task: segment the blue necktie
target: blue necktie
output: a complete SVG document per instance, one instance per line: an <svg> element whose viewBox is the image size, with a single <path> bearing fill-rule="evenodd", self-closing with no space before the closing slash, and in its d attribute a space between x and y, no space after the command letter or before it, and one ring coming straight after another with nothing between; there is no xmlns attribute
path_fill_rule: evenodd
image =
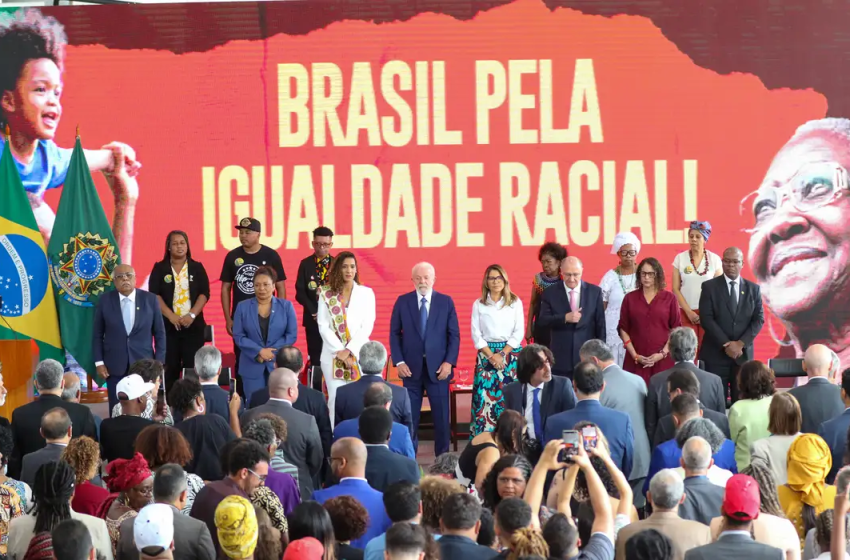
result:
<svg viewBox="0 0 850 560"><path fill-rule="evenodd" d="M132 305L132 301L128 298L123 298L121 302L121 307L123 320L125 328L127 335L129 335L132 329L132 325L131 316L132 311L130 306Z"/></svg>
<svg viewBox="0 0 850 560"><path fill-rule="evenodd" d="M540 441L542 441L543 428L542 427L542 421L540 405L540 394L541 388L537 388L533 389L533 394L532 413L533 417L535 438Z"/></svg>
<svg viewBox="0 0 850 560"><path fill-rule="evenodd" d="M426 297L422 297L420 303L420 328L423 340L425 337L428 316L427 301Z"/></svg>

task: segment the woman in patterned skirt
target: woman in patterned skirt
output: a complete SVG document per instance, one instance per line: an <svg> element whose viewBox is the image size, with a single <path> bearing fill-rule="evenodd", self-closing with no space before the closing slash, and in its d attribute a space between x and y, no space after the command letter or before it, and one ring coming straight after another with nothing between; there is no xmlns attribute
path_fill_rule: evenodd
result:
<svg viewBox="0 0 850 560"><path fill-rule="evenodd" d="M532 292L528 312L525 339L527 344L533 342L548 347L550 343L550 329L536 324L540 309L540 296L545 289L562 281L562 277L560 273L560 264L568 256L566 248L560 244L553 242L547 242L539 248L538 257L543 271L535 275L532 284Z"/></svg>
<svg viewBox="0 0 850 560"><path fill-rule="evenodd" d="M488 267L483 278L481 298L473 303L471 326L473 341L478 352L473 387L471 415L470 439L485 431L492 431L504 407L502 386L516 380L516 364L525 327L525 320L522 303L518 297L511 292L508 276L500 265L495 264Z"/></svg>

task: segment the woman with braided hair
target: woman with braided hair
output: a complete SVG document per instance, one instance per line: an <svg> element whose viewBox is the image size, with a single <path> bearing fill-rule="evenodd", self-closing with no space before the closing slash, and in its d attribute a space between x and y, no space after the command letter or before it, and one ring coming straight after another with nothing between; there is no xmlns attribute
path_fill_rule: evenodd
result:
<svg viewBox="0 0 850 560"><path fill-rule="evenodd" d="M153 492L153 476L146 459L139 453L135 453L132 459L117 459L109 463L106 468L106 481L108 489L112 494L103 502L97 516L105 520L111 541L113 557L117 552L117 545L120 534L120 526L127 519L135 517L142 508L152 502Z"/></svg>
<svg viewBox="0 0 850 560"><path fill-rule="evenodd" d="M526 527L518 530L512 535L511 540L510 551L508 555L508 560L518 560L524 557L531 556L539 556L545 558L549 558L549 548L540 531L531 527Z"/></svg>

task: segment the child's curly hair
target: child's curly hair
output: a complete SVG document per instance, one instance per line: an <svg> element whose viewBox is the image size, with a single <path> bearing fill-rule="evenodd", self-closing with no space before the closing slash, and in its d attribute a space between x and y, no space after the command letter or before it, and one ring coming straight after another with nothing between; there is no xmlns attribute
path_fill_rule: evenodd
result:
<svg viewBox="0 0 850 560"><path fill-rule="evenodd" d="M39 59L51 59L59 68L61 72L64 68L65 48L67 44L67 37L62 24L52 17L43 15L40 10L28 8L19 10L11 14L0 14L0 53L4 53L0 59L0 92L14 90L23 68L28 61ZM7 119L0 113L0 126L5 127Z"/></svg>

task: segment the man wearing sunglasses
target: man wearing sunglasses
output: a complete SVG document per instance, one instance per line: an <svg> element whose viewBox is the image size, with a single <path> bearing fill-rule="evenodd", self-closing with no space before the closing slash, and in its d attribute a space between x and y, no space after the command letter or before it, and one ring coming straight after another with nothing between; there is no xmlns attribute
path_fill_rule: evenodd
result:
<svg viewBox="0 0 850 560"><path fill-rule="evenodd" d="M131 364L142 359L151 358L161 362L165 361L166 338L162 314L156 296L146 291L137 289L135 271L130 264L121 264L114 269L112 276L116 289L101 296L96 306L92 337L93 353L97 373L101 378L106 379L110 411L119 402L116 393L117 384L126 374Z"/></svg>

